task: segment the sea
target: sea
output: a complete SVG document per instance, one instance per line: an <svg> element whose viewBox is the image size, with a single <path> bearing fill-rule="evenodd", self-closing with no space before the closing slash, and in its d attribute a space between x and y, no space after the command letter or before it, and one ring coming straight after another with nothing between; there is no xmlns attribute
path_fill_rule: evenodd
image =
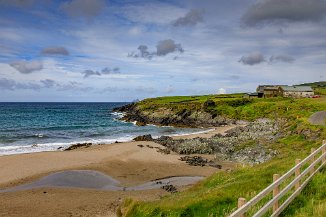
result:
<svg viewBox="0 0 326 217"><path fill-rule="evenodd" d="M141 126L137 126L133 123L126 122L119 120L124 114L113 112L113 108L125 105L126 103L109 102L105 103L30 103L4 103L0 102L0 155L7 155L25 153L48 151L61 150L73 144L80 143L106 144L129 141L138 135L151 134L153 137L192 134L200 132L207 131L207 129L196 129L168 127L162 127L153 125Z"/></svg>

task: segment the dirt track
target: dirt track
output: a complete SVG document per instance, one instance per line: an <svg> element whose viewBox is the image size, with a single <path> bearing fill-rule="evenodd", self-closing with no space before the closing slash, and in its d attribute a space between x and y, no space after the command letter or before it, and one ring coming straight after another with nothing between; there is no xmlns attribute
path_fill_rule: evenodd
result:
<svg viewBox="0 0 326 217"><path fill-rule="evenodd" d="M309 121L311 124L316 125L326 125L326 111L321 111L317 112L310 116Z"/></svg>

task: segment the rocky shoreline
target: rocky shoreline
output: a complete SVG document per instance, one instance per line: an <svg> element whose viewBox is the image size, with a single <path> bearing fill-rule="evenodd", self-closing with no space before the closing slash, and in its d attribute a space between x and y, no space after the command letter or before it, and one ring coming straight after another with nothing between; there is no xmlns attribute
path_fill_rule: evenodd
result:
<svg viewBox="0 0 326 217"><path fill-rule="evenodd" d="M267 146L281 136L278 130L278 126L274 121L267 119L259 119L244 126L239 126L227 131L225 135L217 134L209 138L201 138L199 137L191 139L177 139L166 136L162 136L156 139L152 138L151 135L147 135L139 136L134 139L136 141L152 141L161 145L167 149L158 150L163 153L168 153L171 151L181 155L202 154L211 154L215 156L215 161L229 161L250 164L250 165L262 163L268 161L278 154L278 152L269 148ZM205 165L209 163L202 159L199 159L194 161L193 165ZM184 158L185 161L191 158Z"/></svg>
<svg viewBox="0 0 326 217"><path fill-rule="evenodd" d="M239 121L222 116L216 116L209 113L204 110L206 109L192 110L184 109L180 111L176 112L169 109L165 109L153 111L149 111L143 110L138 107L136 103L132 103L115 109L112 111L115 112L124 113L124 116L120 119L129 122L136 122L136 125L141 126L148 124L153 124L163 126L167 126L188 127L192 128L205 127L216 127L228 125L235 124Z"/></svg>
<svg viewBox="0 0 326 217"><path fill-rule="evenodd" d="M225 135L217 134L210 138L176 139L167 136L163 136L157 139L154 139L149 135L138 136L133 140L137 141L153 141L163 146L167 149L160 152L165 153L173 152L184 155L197 154L210 154L215 156L215 161L229 161L250 164L250 165L262 163L268 161L279 153L275 150L269 149L268 144L274 141L281 136L279 132L279 128L275 121L268 119L261 119L251 122L246 122L238 120L234 120L220 116L212 116L205 108L211 106L210 103L215 103L206 101L200 110L195 110L191 111L186 109L176 112L166 109L151 111L144 111L138 107L137 103L129 104L113 110L116 112L122 112L125 114L121 120L134 122L138 125L154 124L159 125L185 127L215 127L242 123L246 126L239 126L227 131ZM201 165L199 161L194 164Z"/></svg>

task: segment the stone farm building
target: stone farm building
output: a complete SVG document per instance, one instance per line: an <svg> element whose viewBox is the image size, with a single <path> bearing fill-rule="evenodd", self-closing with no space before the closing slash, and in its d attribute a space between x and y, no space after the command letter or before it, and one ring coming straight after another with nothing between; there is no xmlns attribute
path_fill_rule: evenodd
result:
<svg viewBox="0 0 326 217"><path fill-rule="evenodd" d="M244 96L244 98L250 98L248 99L255 98L259 98L258 93L256 92L252 93L246 93Z"/></svg>
<svg viewBox="0 0 326 217"><path fill-rule="evenodd" d="M263 97L266 98L273 97L282 96L281 94L280 87L287 86L285 85L259 85L256 90L260 99L261 98Z"/></svg>
<svg viewBox="0 0 326 217"><path fill-rule="evenodd" d="M309 86L298 86L278 85L259 85L256 90L257 92L253 93L249 93L245 94L244 98L265 98L282 96L285 97L301 98L308 97L312 97L314 94L313 89Z"/></svg>
<svg viewBox="0 0 326 217"><path fill-rule="evenodd" d="M309 86L284 86L280 88L281 94L284 97L303 98L301 97L311 97L315 94L314 93L313 89Z"/></svg>

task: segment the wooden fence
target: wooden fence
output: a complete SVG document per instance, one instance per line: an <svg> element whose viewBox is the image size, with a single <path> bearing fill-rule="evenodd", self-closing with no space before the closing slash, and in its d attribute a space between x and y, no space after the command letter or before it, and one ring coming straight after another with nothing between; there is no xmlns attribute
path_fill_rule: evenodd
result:
<svg viewBox="0 0 326 217"><path fill-rule="evenodd" d="M238 203L238 209L228 217L244 217L246 212L273 191L273 198L263 205L253 216L256 217L262 216L272 209L272 215L270 216L276 217L293 201L295 197L299 195L302 190L308 183L311 179L322 167L326 165L326 141L323 141L323 145L316 150L311 148L311 153L308 157L301 161L300 159L296 159L295 164L297 164L281 177L279 174L273 174L273 183L263 190L249 201L246 202L245 198L239 198ZM284 181L289 179L294 174L295 178L286 186L280 191L280 186ZM295 190L281 205L279 200L286 195L294 186ZM301 172L301 168L307 164L310 164L305 170Z"/></svg>

